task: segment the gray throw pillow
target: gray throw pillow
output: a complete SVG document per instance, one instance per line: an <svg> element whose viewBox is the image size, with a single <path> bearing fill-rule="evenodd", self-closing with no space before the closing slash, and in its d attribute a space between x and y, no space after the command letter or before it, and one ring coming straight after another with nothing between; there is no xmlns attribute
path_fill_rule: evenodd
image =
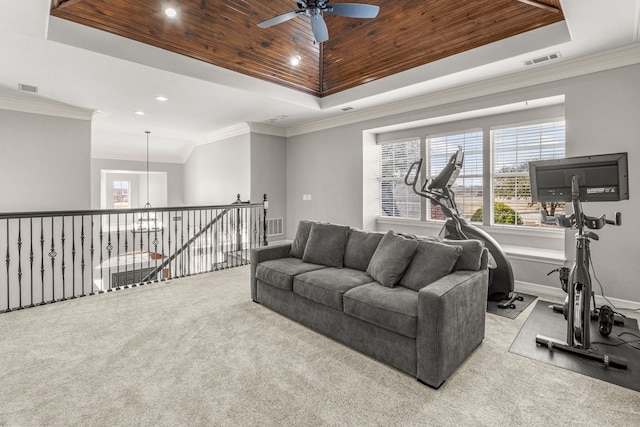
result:
<svg viewBox="0 0 640 427"><path fill-rule="evenodd" d="M453 245L462 247L462 251L452 271L465 270L479 271L481 265L483 250L485 246L483 241L474 239L468 240L454 240L444 239L434 236L419 236L418 239L439 242L450 245Z"/></svg>
<svg viewBox="0 0 640 427"><path fill-rule="evenodd" d="M372 232L367 232L352 228L349 234L345 249L344 260L344 267L355 269L362 271L366 271L373 255L384 235L380 233Z"/></svg>
<svg viewBox="0 0 640 427"><path fill-rule="evenodd" d="M481 266L482 254L484 247L484 242L477 240L449 240L445 239L441 243L462 247L462 251L452 271L465 270L470 270L475 271L479 270Z"/></svg>
<svg viewBox="0 0 640 427"><path fill-rule="evenodd" d="M350 228L349 226L342 226L333 224L313 223L311 228L302 259L304 262L323 265L331 267L342 268L346 243Z"/></svg>
<svg viewBox="0 0 640 427"><path fill-rule="evenodd" d="M454 246L427 240L419 240L416 252L410 264L400 282L401 286L417 291L424 287L445 276L450 274L462 250L461 246Z"/></svg>
<svg viewBox="0 0 640 427"><path fill-rule="evenodd" d="M396 234L392 231L388 231L381 240L372 257L366 272L375 280L382 285L389 287L394 287L400 280L404 272L410 263L415 253L418 244L417 240L407 238Z"/></svg>
<svg viewBox="0 0 640 427"><path fill-rule="evenodd" d="M290 251L290 256L301 259L303 256L313 221L302 220L299 223L294 241L293 240L292 245Z"/></svg>

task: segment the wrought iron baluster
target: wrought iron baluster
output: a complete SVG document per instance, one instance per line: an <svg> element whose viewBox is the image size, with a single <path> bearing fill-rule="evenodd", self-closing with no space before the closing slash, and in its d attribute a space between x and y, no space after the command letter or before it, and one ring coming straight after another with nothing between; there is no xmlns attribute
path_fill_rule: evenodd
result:
<svg viewBox="0 0 640 427"><path fill-rule="evenodd" d="M65 217L63 216L61 217L62 225L61 239L62 251L61 269L62 275L62 297L63 295L62 301L66 300L65 285L65 229Z"/></svg>
<svg viewBox="0 0 640 427"><path fill-rule="evenodd" d="M157 270L158 262L158 245L159 245L157 229L157 211L156 213L155 220L153 247L154 245L154 251L153 256L155 267ZM156 273L155 280L157 282L159 281L158 277L158 273ZM150 260L151 262L151 257Z"/></svg>
<svg viewBox="0 0 640 427"><path fill-rule="evenodd" d="M49 255L51 261L52 283L52 294L51 303L57 302L55 291L55 260L57 253L55 250L55 243L54 239L55 231L54 222L54 218L52 215L51 220L51 249L48 255Z"/></svg>
<svg viewBox="0 0 640 427"><path fill-rule="evenodd" d="M119 279L120 277L120 222L120 215L116 213L116 275ZM122 285L120 283L116 283L115 289L117 290L121 289ZM126 279L125 282L126 284Z"/></svg>
<svg viewBox="0 0 640 427"><path fill-rule="evenodd" d="M143 248L144 244L143 235L143 230L142 225L139 230L140 236L140 242L139 240L140 246L140 270L144 269L143 268L144 258ZM142 277L140 277L139 285L143 287L144 283L142 280ZM148 230L148 226L147 224L147 228ZM134 266L135 268L135 264L134 262ZM142 216L139 217L142 218ZM135 247L134 250L135 252ZM135 272L134 275L135 277Z"/></svg>
<svg viewBox="0 0 640 427"><path fill-rule="evenodd" d="M108 266L108 274L107 278L108 282L108 288L107 292L113 292L111 280L112 276L111 271L112 256L111 258L113 247L111 241L111 214L106 214L108 215L107 224L108 229L107 236L107 247L106 245L108 260L107 258Z"/></svg>
<svg viewBox="0 0 640 427"><path fill-rule="evenodd" d="M99 216L100 220L99 238L100 254L100 289L99 293L105 293L104 287L105 289L104 276L104 268L103 261L104 263L103 254L103 219L102 215Z"/></svg>
<svg viewBox="0 0 640 427"><path fill-rule="evenodd" d="M18 218L18 240L17 244L18 252L18 283L19 299L19 303L18 308L19 310L24 308L22 304L22 267L21 256L22 238L22 234L21 230L22 230L21 224L22 222L20 218Z"/></svg>
<svg viewBox="0 0 640 427"><path fill-rule="evenodd" d="M9 225L10 221L8 218L6 221L6 233L7 237L6 256L6 267L7 289L7 308L5 312L11 312L10 297L10 290L11 286L10 277L10 245L9 247L10 241L10 227Z"/></svg>
<svg viewBox="0 0 640 427"><path fill-rule="evenodd" d="M130 285L129 281L128 276L129 278L128 271L128 259L129 255L128 248L128 235L127 226L128 222L127 218L127 214L125 212L124 216L125 222L125 232L124 249L125 255L124 253L125 260L124 258L125 274L125 288L128 288L132 286L135 286L135 283ZM132 224L132 230L134 226L132 222ZM133 220L133 215L132 218Z"/></svg>
<svg viewBox="0 0 640 427"><path fill-rule="evenodd" d="M75 266L76 251L75 224L75 216L71 216L72 234L72 248L71 252L72 258L72 269L71 267L72 275L72 293L71 300L76 298L76 265Z"/></svg>
<svg viewBox="0 0 640 427"><path fill-rule="evenodd" d="M40 242L41 266L40 270L41 276L41 301L40 305L46 304L45 300L44 277L45 272L44 261L44 245L45 241L44 236L44 220L41 216L40 221L40 229L41 233L40 238Z"/></svg>
<svg viewBox="0 0 640 427"><path fill-rule="evenodd" d="M85 220L84 214L81 218L81 234L80 238L81 244L81 280L82 290L81 297L85 297L85 266L86 268L85 259L85 244L84 246L85 238L84 226Z"/></svg>
<svg viewBox="0 0 640 427"><path fill-rule="evenodd" d="M30 263L30 303L29 307L35 307L34 300L33 292L34 292L33 286L34 282L33 271L34 253L33 248L33 218L30 218L30 253L29 257Z"/></svg>
<svg viewBox="0 0 640 427"><path fill-rule="evenodd" d="M95 228L94 215L90 215L91 228L90 233L91 237L90 246L90 255L91 277L91 289L89 295L95 295L94 288L95 280L94 275L95 271L94 262L94 254L95 250L94 241Z"/></svg>

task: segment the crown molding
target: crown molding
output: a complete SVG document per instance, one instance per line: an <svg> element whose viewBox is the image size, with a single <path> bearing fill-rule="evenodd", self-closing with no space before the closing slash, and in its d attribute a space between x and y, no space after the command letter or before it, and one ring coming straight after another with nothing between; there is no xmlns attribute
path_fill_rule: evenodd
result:
<svg viewBox="0 0 640 427"><path fill-rule="evenodd" d="M471 99L503 92L580 76L636 64L640 63L640 44L636 43L619 48L574 59L563 60L543 66L525 69L501 76L477 82L426 94L376 107L350 112L338 117L324 119L292 127L286 129L286 136L290 137L389 116Z"/></svg>
<svg viewBox="0 0 640 427"><path fill-rule="evenodd" d="M0 109L36 114L82 120L91 120L94 116L96 111L62 104L56 104L49 102L38 100L33 100L15 97L0 95Z"/></svg>
<svg viewBox="0 0 640 427"><path fill-rule="evenodd" d="M282 137L288 137L286 128L279 127L263 124L251 122L248 122L248 125L252 133L256 133Z"/></svg>
<svg viewBox="0 0 640 427"><path fill-rule="evenodd" d="M196 146L203 145L227 139L229 138L246 134L250 132L250 126L245 122L241 122L216 131L211 134L204 140L196 142L192 145Z"/></svg>

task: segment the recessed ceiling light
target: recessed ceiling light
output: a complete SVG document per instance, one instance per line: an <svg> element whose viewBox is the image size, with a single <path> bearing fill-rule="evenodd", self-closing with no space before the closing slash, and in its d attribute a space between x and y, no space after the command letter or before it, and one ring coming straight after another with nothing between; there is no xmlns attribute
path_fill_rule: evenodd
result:
<svg viewBox="0 0 640 427"><path fill-rule="evenodd" d="M177 15L177 11L175 8L171 7L167 7L164 12L167 17L171 18L175 18Z"/></svg>
<svg viewBox="0 0 640 427"><path fill-rule="evenodd" d="M289 62L292 66L296 66L300 64L301 60L302 59L300 55L295 55L290 58Z"/></svg>
<svg viewBox="0 0 640 427"><path fill-rule="evenodd" d="M154 98L158 101L164 102L169 100L168 99L168 98L164 96L157 96Z"/></svg>
<svg viewBox="0 0 640 427"><path fill-rule="evenodd" d="M138 115L142 116L146 114L142 111L135 111L135 114Z"/></svg>

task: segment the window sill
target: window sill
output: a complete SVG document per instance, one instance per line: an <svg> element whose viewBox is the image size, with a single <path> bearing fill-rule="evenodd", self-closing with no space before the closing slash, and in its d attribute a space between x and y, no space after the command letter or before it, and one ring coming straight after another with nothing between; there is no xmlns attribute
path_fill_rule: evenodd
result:
<svg viewBox="0 0 640 427"><path fill-rule="evenodd" d="M564 248L564 229L558 229L506 226L495 225L493 226L478 226L497 240L509 259L558 265L564 265L566 258L564 250L556 249L549 249L549 247ZM402 230L409 229L415 234L438 235L443 226L444 222L378 217L376 222L381 228ZM525 244L506 244L499 241L506 240Z"/></svg>
<svg viewBox="0 0 640 427"><path fill-rule="evenodd" d="M566 259L564 251L527 247L525 246L501 245L502 249L510 259L519 260L539 262L557 265L565 265Z"/></svg>

